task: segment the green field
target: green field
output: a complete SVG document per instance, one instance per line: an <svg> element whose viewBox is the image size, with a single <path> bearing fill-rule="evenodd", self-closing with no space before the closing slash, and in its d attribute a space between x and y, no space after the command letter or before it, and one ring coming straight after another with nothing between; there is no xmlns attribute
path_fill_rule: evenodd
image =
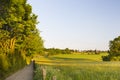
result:
<svg viewBox="0 0 120 80"><path fill-rule="evenodd" d="M60 54L62 55L57 55L46 57L41 56L33 58L36 60L36 67L34 80L43 80L42 77L43 77L42 74L42 69L44 68L46 71L46 80L52 80L52 77L55 76L56 78L56 80L120 80L120 62L103 62L101 58L102 55L106 55L105 54L97 55L89 55L81 54L83 55L79 54L64 54L66 55Z"/></svg>

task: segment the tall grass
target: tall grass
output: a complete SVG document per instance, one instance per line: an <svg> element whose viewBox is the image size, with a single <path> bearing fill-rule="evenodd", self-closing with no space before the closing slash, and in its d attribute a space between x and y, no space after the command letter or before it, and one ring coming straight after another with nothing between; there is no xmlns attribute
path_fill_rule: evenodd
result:
<svg viewBox="0 0 120 80"><path fill-rule="evenodd" d="M42 68L45 68L46 70L46 80L52 80L52 77L55 76L56 76L57 79L55 80L120 80L120 75L119 77L120 73L120 68L119 68L120 66L96 66L98 65L90 66L88 65L84 66L86 65L82 66L57 66L53 65L55 66L41 65L36 65L35 75L34 80L43 80L42 77Z"/></svg>
<svg viewBox="0 0 120 80"><path fill-rule="evenodd" d="M98 58L94 57L97 56L99 57L101 55L79 55L73 54L75 55L71 54L73 55L60 55L52 56L47 58L43 57L40 57L40 60L38 59L35 60L39 62L36 62L36 66L34 80L43 80L42 69L44 68L46 71L46 79L44 80L52 80L53 76L56 76L56 80L120 80L120 62L102 62L100 58L98 59L100 60L94 60Z"/></svg>

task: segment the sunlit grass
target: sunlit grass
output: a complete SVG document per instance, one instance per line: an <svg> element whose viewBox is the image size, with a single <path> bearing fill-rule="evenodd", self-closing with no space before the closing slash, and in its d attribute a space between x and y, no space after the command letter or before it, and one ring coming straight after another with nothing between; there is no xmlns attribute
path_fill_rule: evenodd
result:
<svg viewBox="0 0 120 80"><path fill-rule="evenodd" d="M52 80L52 77L55 76L56 76L57 79L55 80L120 80L120 75L119 77L120 71L119 67L120 67L120 66L101 66L96 65L92 66L87 65L81 66L73 66L71 65L67 66L63 65L65 66L58 65L60 66L56 65L52 66L48 65L50 66L46 65L37 65L36 72L35 70L36 76L35 74L34 80L42 80L42 69L43 67L46 71L46 80Z"/></svg>
<svg viewBox="0 0 120 80"><path fill-rule="evenodd" d="M107 54L94 55L80 54L58 54L60 55L48 56L49 57L40 56L34 57L34 61L35 60L37 64L42 64L57 65L72 65L70 64L75 65L77 64L78 65L81 63L88 64L90 62L101 62L102 61L102 57L100 57Z"/></svg>
<svg viewBox="0 0 120 80"><path fill-rule="evenodd" d="M46 75L46 80L52 80L52 77L55 76L56 76L57 80L120 80L120 75L119 77L120 71L120 62L103 62L101 56L103 55L107 55L105 54L96 55L76 54L62 54L58 55L50 56L46 57L42 56L38 56L34 58L36 61L36 67L34 80L42 80L42 68L45 68L47 72Z"/></svg>
<svg viewBox="0 0 120 80"><path fill-rule="evenodd" d="M93 55L81 54L63 54L65 55L61 54L59 55L55 55L50 58L58 58L58 59L62 58L60 59L64 58L63 59L65 58L68 59L66 58L71 59L87 59L91 60L100 61L102 60L101 55Z"/></svg>

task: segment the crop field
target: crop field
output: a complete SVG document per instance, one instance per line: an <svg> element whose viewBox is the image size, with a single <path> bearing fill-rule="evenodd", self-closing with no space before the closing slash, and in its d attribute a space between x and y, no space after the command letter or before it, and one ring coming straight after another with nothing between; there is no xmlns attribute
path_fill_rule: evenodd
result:
<svg viewBox="0 0 120 80"><path fill-rule="evenodd" d="M60 54L62 55L58 55L46 57L40 56L36 58L35 57L36 62L36 66L34 80L43 80L43 78L44 76L45 80L120 80L120 62L103 62L101 58L102 55L91 55L75 54L64 54L66 55ZM45 70L45 74L43 70L43 68ZM45 75L45 76L43 75L44 73Z"/></svg>

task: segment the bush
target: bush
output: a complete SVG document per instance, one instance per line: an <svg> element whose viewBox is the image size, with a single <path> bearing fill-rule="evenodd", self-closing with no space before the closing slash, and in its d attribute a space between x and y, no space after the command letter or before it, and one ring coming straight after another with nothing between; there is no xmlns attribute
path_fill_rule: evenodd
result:
<svg viewBox="0 0 120 80"><path fill-rule="evenodd" d="M110 57L108 56L102 56L102 60L105 61L110 61Z"/></svg>
<svg viewBox="0 0 120 80"><path fill-rule="evenodd" d="M0 69L3 71L7 71L9 67L9 63L7 58L6 55L0 54Z"/></svg>
<svg viewBox="0 0 120 80"><path fill-rule="evenodd" d="M120 61L120 57L119 56L117 57L113 57L112 56L111 61Z"/></svg>
<svg viewBox="0 0 120 80"><path fill-rule="evenodd" d="M8 71L10 64L9 66L8 57L7 59L6 55L0 54L0 80L4 79L5 76L7 71Z"/></svg>
<svg viewBox="0 0 120 80"><path fill-rule="evenodd" d="M26 62L23 58L20 53L14 53L14 55L12 54L6 54L8 55L4 54L0 54L0 80L4 80L5 77L8 76L13 73L22 68L26 65Z"/></svg>

